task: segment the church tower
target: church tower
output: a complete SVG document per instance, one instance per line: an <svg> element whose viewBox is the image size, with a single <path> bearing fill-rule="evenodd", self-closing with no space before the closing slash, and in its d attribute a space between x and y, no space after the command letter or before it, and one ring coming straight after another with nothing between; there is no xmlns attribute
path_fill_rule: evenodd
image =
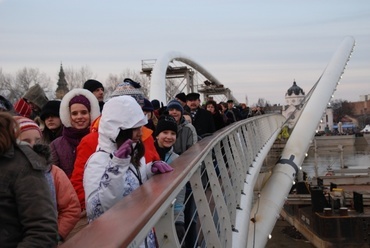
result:
<svg viewBox="0 0 370 248"><path fill-rule="evenodd" d="M297 84L295 80L294 80L293 84L287 91L285 95L286 104L287 104L282 112L282 115L285 116L288 121L288 128L292 128L297 120L297 117L299 117L299 114L295 111L300 111L301 109L301 104L303 100L305 97L305 93L302 88L300 88Z"/></svg>
<svg viewBox="0 0 370 248"><path fill-rule="evenodd" d="M55 92L56 96L56 99L62 99L67 92L69 92L67 81L66 82L65 76L62 65L61 63L59 75L59 79L57 83L57 88Z"/></svg>

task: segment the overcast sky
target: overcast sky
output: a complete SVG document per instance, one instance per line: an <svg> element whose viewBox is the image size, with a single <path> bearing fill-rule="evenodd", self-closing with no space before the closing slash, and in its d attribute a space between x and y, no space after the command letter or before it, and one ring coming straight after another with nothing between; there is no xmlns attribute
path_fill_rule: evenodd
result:
<svg viewBox="0 0 370 248"><path fill-rule="evenodd" d="M358 101L360 95L370 94L370 1L343 0L307 1L292 0L268 1L247 1L189 0L185 1L165 0L149 1L135 0L131 1L65 0L61 1L39 0L0 0L0 66L4 73L13 73L25 67L38 69L57 82L60 63L66 68L79 69L83 66L87 66L97 75L97 79L104 83L110 73L119 74L126 69L141 71L141 60L157 58L169 51L177 51L190 57L205 68L227 87L231 89L235 97L242 103L247 95L251 106L260 98L264 98L271 103L284 103L285 93L295 80L305 92L309 91L321 74L345 36L353 36L356 41L355 50L335 95L339 99Z"/></svg>

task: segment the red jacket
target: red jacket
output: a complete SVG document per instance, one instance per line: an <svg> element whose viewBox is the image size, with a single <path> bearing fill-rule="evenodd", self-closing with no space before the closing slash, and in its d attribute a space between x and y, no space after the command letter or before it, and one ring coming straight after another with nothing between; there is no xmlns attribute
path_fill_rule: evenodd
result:
<svg viewBox="0 0 370 248"><path fill-rule="evenodd" d="M98 129L100 118L99 116L93 123L90 130L91 132L82 139L77 148L76 154L76 158L72 175L70 179L77 193L82 209L85 209L85 194L83 186L83 181L84 171L85 165L90 156L95 152L98 144ZM152 130L143 126L142 129L142 141L144 145L145 149L145 154L146 164L152 161L161 160L155 148L154 144L154 140L152 136Z"/></svg>

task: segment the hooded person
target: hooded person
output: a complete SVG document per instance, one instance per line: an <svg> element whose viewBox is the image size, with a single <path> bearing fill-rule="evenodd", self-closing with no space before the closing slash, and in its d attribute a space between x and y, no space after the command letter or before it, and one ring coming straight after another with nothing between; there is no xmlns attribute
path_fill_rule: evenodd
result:
<svg viewBox="0 0 370 248"><path fill-rule="evenodd" d="M142 133L141 128L147 123L147 119L137 101L130 96L116 96L107 101L104 108L100 119L98 145L97 150L89 159L86 165L83 182L85 191L86 201L86 211L89 222L93 221L119 201L128 195L146 181L154 173L159 172L164 173L173 170L169 165L162 161L156 161L146 164L144 156L144 146L141 141L141 137ZM155 247L155 240L153 232L150 232L145 242L150 247ZM126 111L122 115L122 109Z"/></svg>
<svg viewBox="0 0 370 248"><path fill-rule="evenodd" d="M52 154L52 162L63 170L70 179L73 170L76 157L76 148L83 137L89 133L91 123L100 115L100 111L97 98L89 91L84 89L73 89L66 94L61 101L59 114L63 125L62 135L50 143Z"/></svg>
<svg viewBox="0 0 370 248"><path fill-rule="evenodd" d="M102 83L94 79L89 79L84 83L83 88L88 90L93 93L98 100L99 101L100 111L102 111L104 104L104 87Z"/></svg>
<svg viewBox="0 0 370 248"><path fill-rule="evenodd" d="M33 119L40 115L40 112L43 107L48 101L48 99L44 91L39 84L35 84L35 85L29 88L22 98L28 102L31 108L32 112L30 118Z"/></svg>
<svg viewBox="0 0 370 248"><path fill-rule="evenodd" d="M77 148L77 154L72 175L70 179L78 195L80 202L82 210L86 210L85 201L85 192L83 184L85 165L90 156L96 151L98 144L100 116L93 123L90 129L90 133L83 138ZM127 95L132 97L138 102L141 107L146 109L144 101L144 95L140 88L141 88L140 84L130 79L127 78L123 80L123 82L119 83L114 91L111 96L112 98L123 95ZM145 149L145 153L144 155L146 163L154 161L160 160L159 156L154 146L154 140L152 135L153 131L145 126L142 129L142 135L141 140L144 145ZM125 110L121 110L121 114L125 114L127 112Z"/></svg>

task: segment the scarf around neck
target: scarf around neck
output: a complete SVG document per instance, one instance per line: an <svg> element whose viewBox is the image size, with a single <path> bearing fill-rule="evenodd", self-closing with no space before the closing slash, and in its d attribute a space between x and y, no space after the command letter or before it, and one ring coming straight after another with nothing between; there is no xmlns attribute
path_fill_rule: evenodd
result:
<svg viewBox="0 0 370 248"><path fill-rule="evenodd" d="M62 134L68 142L69 143L75 147L77 147L77 146L83 137L89 133L89 127L88 127L84 129L78 129L71 127L63 127L63 134Z"/></svg>
<svg viewBox="0 0 370 248"><path fill-rule="evenodd" d="M159 142L155 141L155 147L159 156L161 157L159 158L163 161L165 161L165 157L168 151L169 152L171 149L171 147L167 148L163 148L159 147L158 143Z"/></svg>

